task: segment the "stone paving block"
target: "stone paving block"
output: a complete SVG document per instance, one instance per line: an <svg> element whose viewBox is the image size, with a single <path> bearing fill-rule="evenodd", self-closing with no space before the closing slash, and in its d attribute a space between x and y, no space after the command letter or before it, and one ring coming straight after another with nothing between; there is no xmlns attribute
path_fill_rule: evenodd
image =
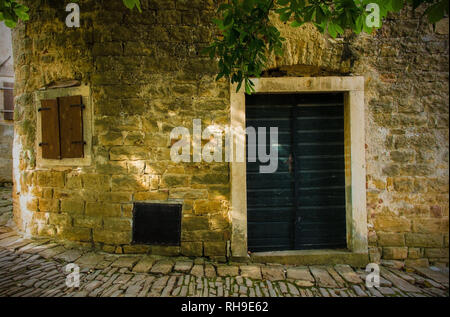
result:
<svg viewBox="0 0 450 317"><path fill-rule="evenodd" d="M322 296L325 297L330 297L330 295L326 289L324 288L319 288L319 290Z"/></svg>
<svg viewBox="0 0 450 317"><path fill-rule="evenodd" d="M328 273L329 273L334 280L340 288L346 287L346 283L345 282L342 278L334 268L330 266L327 266L326 268ZM359 276L358 277L359 279Z"/></svg>
<svg viewBox="0 0 450 317"><path fill-rule="evenodd" d="M332 288L337 288L338 286L336 282L334 280L329 274L326 269L318 267L310 267L310 270L315 279L316 282L319 287Z"/></svg>
<svg viewBox="0 0 450 317"><path fill-rule="evenodd" d="M444 289L446 288L442 285L438 283L433 280L429 279L425 279L424 281L424 285L427 287L443 289Z"/></svg>
<svg viewBox="0 0 450 317"><path fill-rule="evenodd" d="M66 251L66 249L62 246L58 246L58 247L47 249L38 254L46 259L54 258L53 257Z"/></svg>
<svg viewBox="0 0 450 317"><path fill-rule="evenodd" d="M376 297L384 297L381 292L380 292L374 287L369 287L371 288L367 288L369 293L373 296Z"/></svg>
<svg viewBox="0 0 450 317"><path fill-rule="evenodd" d="M108 267L113 263L110 261L103 260L101 261L100 262L96 264L94 268L100 270L106 269Z"/></svg>
<svg viewBox="0 0 450 317"><path fill-rule="evenodd" d="M168 276L163 276L155 280L151 288L151 295L160 295L159 292L163 290L169 278Z"/></svg>
<svg viewBox="0 0 450 317"><path fill-rule="evenodd" d="M386 267L390 268L399 269L403 269L405 265L405 263L401 261L391 260L381 260L381 264Z"/></svg>
<svg viewBox="0 0 450 317"><path fill-rule="evenodd" d="M315 283L313 282L301 280L296 280L295 283L297 286L302 287L311 287L315 285Z"/></svg>
<svg viewBox="0 0 450 317"><path fill-rule="evenodd" d="M16 235L12 236L11 236L4 239L0 240L0 247L6 247L11 244L16 242L16 241L20 239L20 236Z"/></svg>
<svg viewBox="0 0 450 317"><path fill-rule="evenodd" d="M193 261L179 261L177 262L176 262L174 267L174 271L184 273L186 273L190 271L193 265Z"/></svg>
<svg viewBox="0 0 450 317"><path fill-rule="evenodd" d="M286 279L284 269L282 266L265 266L261 268L261 270L263 278L272 281L277 281Z"/></svg>
<svg viewBox="0 0 450 317"><path fill-rule="evenodd" d="M10 232L6 232L2 234L0 234L0 241L7 238L14 236L18 236L16 232L14 231L8 231Z"/></svg>
<svg viewBox="0 0 450 317"><path fill-rule="evenodd" d="M397 287L401 290L407 292L420 292L420 289L419 289L415 286L405 281L399 277L395 275L386 269L385 268L381 268L381 273L383 277L390 281Z"/></svg>
<svg viewBox="0 0 450 317"><path fill-rule="evenodd" d="M53 257L56 259L69 263L71 263L75 261L81 257L82 256L82 252L78 250L74 249L71 249L59 254Z"/></svg>
<svg viewBox="0 0 450 317"><path fill-rule="evenodd" d="M412 268L418 273L416 274L418 274L433 280L440 284L441 284L448 288L449 286L449 277L442 273L437 271L435 271L429 268L417 267Z"/></svg>
<svg viewBox="0 0 450 317"><path fill-rule="evenodd" d="M168 260L159 260L161 261L156 262L151 269L151 273L160 274L167 274L171 272L174 265L174 264L172 261Z"/></svg>
<svg viewBox="0 0 450 317"><path fill-rule="evenodd" d="M362 284L363 282L357 273L354 272L352 268L348 265L335 265L335 269L342 277L345 280L349 283L354 284Z"/></svg>
<svg viewBox="0 0 450 317"><path fill-rule="evenodd" d="M190 274L196 277L203 277L204 275L204 266L201 264L197 264L192 267Z"/></svg>
<svg viewBox="0 0 450 317"><path fill-rule="evenodd" d="M360 286L356 285L353 285L352 287L356 294L360 297L368 297L368 294L362 290Z"/></svg>
<svg viewBox="0 0 450 317"><path fill-rule="evenodd" d="M135 264L141 259L138 257L126 256L128 257L120 257L115 261L113 262L111 266L113 267L122 268L132 269Z"/></svg>
<svg viewBox="0 0 450 317"><path fill-rule="evenodd" d="M396 275L409 283L414 284L416 283L416 279L412 276L404 272L394 269L391 268L388 270Z"/></svg>
<svg viewBox="0 0 450 317"><path fill-rule="evenodd" d="M290 293L294 296L299 296L300 294L297 288L292 284L288 282L287 285Z"/></svg>
<svg viewBox="0 0 450 317"><path fill-rule="evenodd" d="M130 285L126 290L125 292L127 296L128 295L134 297L138 295L142 287L143 286L137 285Z"/></svg>
<svg viewBox="0 0 450 317"><path fill-rule="evenodd" d="M114 280L113 284L125 284L129 281L130 281L133 276L132 274L120 274L117 279Z"/></svg>
<svg viewBox="0 0 450 317"><path fill-rule="evenodd" d="M104 259L104 255L92 252L84 255L74 262L77 264L81 266L81 267L92 268L93 268L100 262Z"/></svg>
<svg viewBox="0 0 450 317"><path fill-rule="evenodd" d="M28 239L20 239L15 242L16 243L9 244L6 248L9 250L14 250L19 249L25 246L26 246L32 242L32 240Z"/></svg>
<svg viewBox="0 0 450 317"><path fill-rule="evenodd" d="M168 297L170 294L175 284L177 277L175 276L171 276L168 281L167 284L162 291L161 296L162 297Z"/></svg>
<svg viewBox="0 0 450 317"><path fill-rule="evenodd" d="M43 239L41 240L35 241L17 250L18 253L22 253L33 254L32 252L27 252L27 250L33 249L33 248L41 245L45 245L45 244L50 241L47 239Z"/></svg>
<svg viewBox="0 0 450 317"><path fill-rule="evenodd" d="M288 289L286 284L284 282L280 281L279 283L278 281L278 285L280 290L283 294L287 294L288 293Z"/></svg>
<svg viewBox="0 0 450 317"><path fill-rule="evenodd" d="M261 269L260 266L254 265L244 265L240 266L240 274L242 277L246 277L254 279L262 279Z"/></svg>
<svg viewBox="0 0 450 317"><path fill-rule="evenodd" d="M215 267L211 264L205 264L204 268L205 276L205 277L210 278L215 278L216 276L216 272Z"/></svg>
<svg viewBox="0 0 450 317"><path fill-rule="evenodd" d="M340 297L349 297L348 293L344 290L339 290L338 292Z"/></svg>
<svg viewBox="0 0 450 317"><path fill-rule="evenodd" d="M43 251L47 249L50 249L58 246L58 244L56 243L51 243L47 244L38 244L30 246L30 248L28 248L24 251L22 252L34 254L38 254ZM24 247L28 247L28 245Z"/></svg>
<svg viewBox="0 0 450 317"><path fill-rule="evenodd" d="M95 289L101 286L103 282L95 280L90 282L85 286L87 287L84 287L84 290L88 292L91 292Z"/></svg>
<svg viewBox="0 0 450 317"><path fill-rule="evenodd" d="M287 278L297 280L301 280L305 281L314 282L314 278L311 274L308 267L304 266L300 266L302 267L289 267L287 270Z"/></svg>
<svg viewBox="0 0 450 317"><path fill-rule="evenodd" d="M217 272L218 276L222 277L233 276L238 276L239 274L239 268L238 266L230 265L217 265Z"/></svg>
<svg viewBox="0 0 450 317"><path fill-rule="evenodd" d="M134 265L133 272L142 273L146 273L150 271L153 265L156 261L156 259L152 257L143 257L135 266Z"/></svg>

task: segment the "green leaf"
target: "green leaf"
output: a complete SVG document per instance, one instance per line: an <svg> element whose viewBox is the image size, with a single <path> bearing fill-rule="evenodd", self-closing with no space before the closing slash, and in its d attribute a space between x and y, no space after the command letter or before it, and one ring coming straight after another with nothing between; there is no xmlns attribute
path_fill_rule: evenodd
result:
<svg viewBox="0 0 450 317"><path fill-rule="evenodd" d="M230 14L228 14L223 21L223 26L225 26L225 27L230 25L231 23L232 25L233 20L233 16Z"/></svg>
<svg viewBox="0 0 450 317"><path fill-rule="evenodd" d="M6 19L4 23L5 23L6 26L10 28L14 28L15 27L17 23L16 22L12 20Z"/></svg>
<svg viewBox="0 0 450 317"><path fill-rule="evenodd" d="M136 6L139 12L142 12L140 2L140 0L123 0L123 2L127 8L129 8L131 10Z"/></svg>
<svg viewBox="0 0 450 317"><path fill-rule="evenodd" d="M207 51L212 59L218 59L218 67L219 71L216 79L227 77L233 84L237 84L237 91L244 85L246 94L254 92L254 86L250 79L259 77L269 62L268 55L283 56L283 39L279 31L271 22L269 18L269 12L275 12L278 16L279 20L287 23L294 28L298 27L305 23L311 23L321 32L328 32L332 38L344 34L345 30L352 30L356 33L365 32L372 33L373 28L367 26L366 21L369 12L365 11L368 4L373 3L379 5L381 22L391 12L397 12L402 9L407 2L416 6L424 3L431 21L435 21L442 17L442 12L448 12L448 0L273 0L228 0L226 4L220 5L218 10L220 19L212 19L221 32Z"/></svg>
<svg viewBox="0 0 450 317"><path fill-rule="evenodd" d="M365 23L365 19L364 15L360 15L356 20L355 25L355 27L354 32L358 34L362 32Z"/></svg>
<svg viewBox="0 0 450 317"><path fill-rule="evenodd" d="M283 6L284 6L290 2L290 0L278 0L277 3L278 5Z"/></svg>
<svg viewBox="0 0 450 317"><path fill-rule="evenodd" d="M304 23L300 21L295 20L295 21L291 23L291 27L295 27L294 28L302 26Z"/></svg>
<svg viewBox="0 0 450 317"><path fill-rule="evenodd" d="M135 0L123 0L123 2L127 8L132 9L134 8L135 4Z"/></svg>
<svg viewBox="0 0 450 317"><path fill-rule="evenodd" d="M331 37L336 38L337 35L337 31L334 24L331 21L328 25L327 30Z"/></svg>
<svg viewBox="0 0 450 317"><path fill-rule="evenodd" d="M393 11L396 12L400 11L403 8L404 4L404 0L391 0L391 6Z"/></svg>
<svg viewBox="0 0 450 317"><path fill-rule="evenodd" d="M280 19L283 23L284 22L288 21L292 14L292 11L287 11L285 12L280 15Z"/></svg>
<svg viewBox="0 0 450 317"><path fill-rule="evenodd" d="M236 92L239 92L243 82L242 79L238 84L236 90Z"/></svg>
<svg viewBox="0 0 450 317"><path fill-rule="evenodd" d="M444 1L441 1L441 2L434 4L427 8L427 10L423 13L428 16L428 19L430 23L435 23L441 20L444 16L446 12L445 7ZM447 14L448 12L448 0L447 1Z"/></svg>
<svg viewBox="0 0 450 317"><path fill-rule="evenodd" d="M24 21L25 21L29 20L29 16L26 12L27 10L23 7L16 7L14 10L14 11L18 17L20 19Z"/></svg>

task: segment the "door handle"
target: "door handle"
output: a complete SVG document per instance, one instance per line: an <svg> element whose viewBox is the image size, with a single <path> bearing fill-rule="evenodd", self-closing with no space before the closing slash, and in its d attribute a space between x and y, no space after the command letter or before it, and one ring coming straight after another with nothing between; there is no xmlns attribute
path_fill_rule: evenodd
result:
<svg viewBox="0 0 450 317"><path fill-rule="evenodd" d="M292 174L293 166L293 158L292 153L291 153L288 160L289 166L289 173Z"/></svg>

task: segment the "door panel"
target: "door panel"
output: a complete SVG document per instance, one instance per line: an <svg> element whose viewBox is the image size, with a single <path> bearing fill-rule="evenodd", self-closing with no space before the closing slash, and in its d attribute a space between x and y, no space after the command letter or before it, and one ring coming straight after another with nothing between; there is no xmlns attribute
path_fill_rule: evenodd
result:
<svg viewBox="0 0 450 317"><path fill-rule="evenodd" d="M295 183L297 202L295 226L295 249L311 249L345 247L346 243L345 192L344 128L344 111L342 102L333 106L312 106L296 105L294 113L295 117L293 131L295 143L294 147L296 171ZM311 151L311 146L314 146L315 152Z"/></svg>
<svg viewBox="0 0 450 317"><path fill-rule="evenodd" d="M295 249L342 248L346 246L344 144L343 98L338 94L317 94L313 95L255 95L246 97L246 125L256 128L266 126L266 142L268 147L269 143L270 126L279 128L278 143L278 170L272 174L260 174L259 169L260 165L268 165L258 162L247 162L247 208L248 230L248 247L250 251L290 250Z"/></svg>
<svg viewBox="0 0 450 317"><path fill-rule="evenodd" d="M267 174L260 173L259 169L261 165L267 165L268 163L261 164L258 159L255 163L247 161L247 203L248 225L248 248L253 251L286 250L293 248L293 233L294 229L292 225L295 206L293 182L292 175L289 171L289 157L291 153L291 123L290 116L292 105L287 105L275 107L262 104L261 106L250 106L246 108L247 127L252 126L258 131L258 127L266 127L266 149L268 149L270 138L270 127L277 127L279 132L278 145L278 168L275 173Z"/></svg>

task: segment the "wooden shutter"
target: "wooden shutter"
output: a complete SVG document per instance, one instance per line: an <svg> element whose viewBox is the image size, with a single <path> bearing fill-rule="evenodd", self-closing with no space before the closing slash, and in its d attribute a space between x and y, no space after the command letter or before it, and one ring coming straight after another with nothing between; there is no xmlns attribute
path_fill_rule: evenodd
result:
<svg viewBox="0 0 450 317"><path fill-rule="evenodd" d="M4 89L3 93L4 105L4 110L3 108L4 114L4 120L13 120L14 110L14 101L13 90L14 84L12 83L4 82L3 85Z"/></svg>
<svg viewBox="0 0 450 317"><path fill-rule="evenodd" d="M61 158L80 158L84 157L84 145L85 145L83 137L83 117L82 113L83 109L82 100L82 96L69 96L67 97L59 97L58 99L60 118L60 129L61 151Z"/></svg>
<svg viewBox="0 0 450 317"><path fill-rule="evenodd" d="M59 123L58 104L56 99L50 99L48 100L41 100L41 107L39 111L41 115L41 121L42 141L40 145L42 149L42 158L47 159L61 159L60 150L60 142Z"/></svg>

